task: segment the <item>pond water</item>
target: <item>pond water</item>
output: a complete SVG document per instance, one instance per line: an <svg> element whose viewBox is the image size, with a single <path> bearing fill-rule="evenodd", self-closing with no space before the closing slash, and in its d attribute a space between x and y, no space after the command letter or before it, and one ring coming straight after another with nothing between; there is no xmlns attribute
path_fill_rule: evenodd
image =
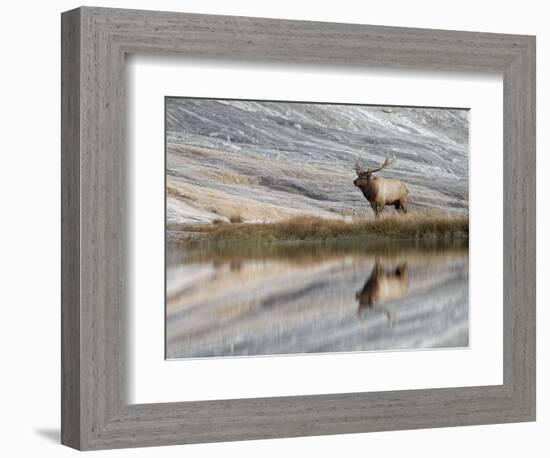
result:
<svg viewBox="0 0 550 458"><path fill-rule="evenodd" d="M375 243L348 240L339 242L283 243L261 245L189 243L166 245L166 357L170 359L181 358L367 351L465 347L469 346L469 269L467 240L448 243L405 242Z"/></svg>

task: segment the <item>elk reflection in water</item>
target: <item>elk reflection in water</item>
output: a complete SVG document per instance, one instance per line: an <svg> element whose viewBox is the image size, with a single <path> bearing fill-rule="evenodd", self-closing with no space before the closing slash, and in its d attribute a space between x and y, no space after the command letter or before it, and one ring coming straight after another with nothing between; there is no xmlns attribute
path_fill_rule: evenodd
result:
<svg viewBox="0 0 550 458"><path fill-rule="evenodd" d="M387 268L377 259L371 272L361 290L357 291L356 296L359 303L358 315L361 319L367 316L367 312L380 311L385 315L390 323L394 322L392 312L383 305L389 302L395 301L406 295L409 288L409 280L407 263L400 264L396 267Z"/></svg>
<svg viewBox="0 0 550 458"><path fill-rule="evenodd" d="M468 266L467 242L450 246L397 243L381 246L350 243L275 244L268 246L192 246L167 249L166 357L171 358L284 354L453 347L467 346L469 341Z"/></svg>

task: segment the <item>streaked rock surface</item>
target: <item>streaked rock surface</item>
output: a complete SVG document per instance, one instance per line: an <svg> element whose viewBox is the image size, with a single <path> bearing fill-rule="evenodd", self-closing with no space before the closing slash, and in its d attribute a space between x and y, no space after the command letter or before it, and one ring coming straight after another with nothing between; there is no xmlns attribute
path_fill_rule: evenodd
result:
<svg viewBox="0 0 550 458"><path fill-rule="evenodd" d="M217 219L225 221L233 215L240 215L246 222L273 221L299 214L307 214L333 218L371 212L362 194L353 185L353 165L359 154L365 167L379 165L386 156L396 157L395 163L380 174L405 180L410 190L410 209L426 208L454 212L467 212L469 191L468 182L469 115L467 110L269 102L225 101L177 98L168 98L166 107L167 147L167 226L184 223L207 223Z"/></svg>

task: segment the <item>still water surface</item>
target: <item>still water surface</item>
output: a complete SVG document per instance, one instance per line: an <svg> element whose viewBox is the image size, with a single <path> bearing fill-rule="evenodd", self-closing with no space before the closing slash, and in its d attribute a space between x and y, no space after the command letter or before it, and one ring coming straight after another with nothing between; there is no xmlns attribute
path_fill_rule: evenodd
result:
<svg viewBox="0 0 550 458"><path fill-rule="evenodd" d="M236 244L216 245L193 243L167 246L166 295L166 358L177 358L287 354L460 347L469 345L469 277L467 241L448 243L397 242L377 244L353 241L333 243L292 243L261 245L246 245Z"/></svg>

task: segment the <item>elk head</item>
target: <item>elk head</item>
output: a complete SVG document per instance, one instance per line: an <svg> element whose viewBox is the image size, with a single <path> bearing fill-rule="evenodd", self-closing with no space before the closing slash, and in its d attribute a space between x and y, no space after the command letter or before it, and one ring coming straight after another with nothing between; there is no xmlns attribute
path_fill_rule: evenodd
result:
<svg viewBox="0 0 550 458"><path fill-rule="evenodd" d="M359 160L359 156L354 165L354 169L358 177L353 182L355 186L361 188L369 184L372 174L381 170L391 164L395 161L386 158L382 165L374 169L368 168L366 170L360 165Z"/></svg>

